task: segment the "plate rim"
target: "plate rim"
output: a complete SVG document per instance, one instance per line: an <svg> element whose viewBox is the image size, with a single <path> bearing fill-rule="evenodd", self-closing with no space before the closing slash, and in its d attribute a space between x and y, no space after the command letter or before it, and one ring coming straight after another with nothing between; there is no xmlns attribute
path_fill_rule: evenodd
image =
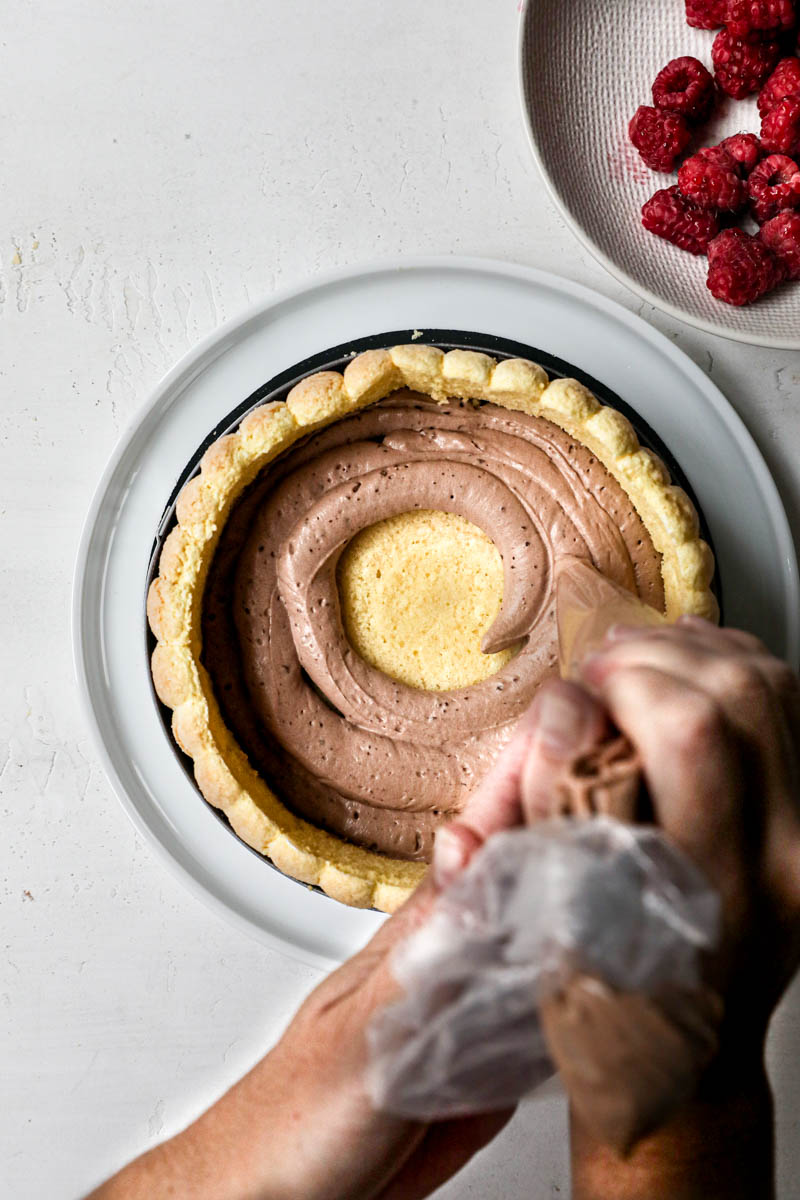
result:
<svg viewBox="0 0 800 1200"><path fill-rule="evenodd" d="M156 858L201 902L258 941L316 969L329 970L341 960L296 945L233 908L207 886L164 845L126 791L103 735L87 670L83 633L83 618L92 581L88 570L90 549L110 484L136 435L154 411L194 377L238 339L251 323L304 294L373 275L432 270L454 275L464 271L518 280L537 287L554 289L620 322L674 362L692 379L743 450L768 508L776 539L783 550L783 581L787 604L787 642L793 662L800 658L800 582L796 552L788 519L778 488L758 447L741 417L714 383L683 350L622 305L585 286L537 268L479 256L430 255L375 260L315 274L252 303L206 335L172 365L124 427L95 486L81 530L73 575L70 621L73 663L80 701L94 747L112 790L142 839L153 849ZM102 595L103 581L95 584Z"/></svg>
<svg viewBox="0 0 800 1200"><path fill-rule="evenodd" d="M557 211L574 237L610 275L652 306L675 319L702 331L741 344L781 350L800 350L800 336L794 339L744 333L727 324L713 324L670 303L649 290L610 258L589 235L573 214L544 163L531 122L529 108L526 98L526 78L524 53L528 14L534 7L536 0L521 0L517 35L516 64L519 103L528 145L548 194Z"/></svg>

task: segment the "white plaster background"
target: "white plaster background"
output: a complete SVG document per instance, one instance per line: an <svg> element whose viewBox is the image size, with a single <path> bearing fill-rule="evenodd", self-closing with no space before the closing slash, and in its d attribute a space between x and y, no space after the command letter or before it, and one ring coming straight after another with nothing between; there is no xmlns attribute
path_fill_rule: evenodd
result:
<svg viewBox="0 0 800 1200"><path fill-rule="evenodd" d="M73 560L84 512L113 442L162 374L189 346L250 301L327 268L391 255L454 252L494 256L556 271L623 302L673 338L717 382L757 437L795 523L800 511L800 355L741 347L694 331L638 302L589 258L555 214L530 159L518 111L515 65L516 0L407 0L394 6L369 0L52 0L5 0L0 35L0 809L2 820L0 1015L0 1195L17 1200L77 1197L129 1156L180 1127L264 1052L317 977L316 973L256 944L201 906L153 861L110 792L87 736L72 677L68 611ZM553 1090L524 1106L507 1132L440 1196L539 1199L568 1195L564 1107ZM777 1092L781 1194L788 1200L800 1175L800 991L778 1017L770 1051Z"/></svg>

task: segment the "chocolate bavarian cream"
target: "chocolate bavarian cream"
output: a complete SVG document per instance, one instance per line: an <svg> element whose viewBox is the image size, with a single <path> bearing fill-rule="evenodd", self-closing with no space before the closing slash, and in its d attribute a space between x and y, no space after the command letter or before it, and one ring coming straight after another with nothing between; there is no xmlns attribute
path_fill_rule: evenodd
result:
<svg viewBox="0 0 800 1200"><path fill-rule="evenodd" d="M250 485L225 522L210 568L202 605L202 657L224 720L253 765L289 810L348 842L401 859L429 860L435 827L456 813L499 753L541 682L558 671L558 643L554 612L554 566L564 556L578 556L661 612L665 606L660 555L628 495L590 449L547 419L492 404L452 401L444 406L409 390L402 390L295 443ZM417 509L457 514L481 528L497 546L503 561L503 605L481 644L487 654L511 648L514 656L491 677L455 691L428 691L408 686L375 669L356 653L345 636L336 564L356 533L381 521Z"/></svg>

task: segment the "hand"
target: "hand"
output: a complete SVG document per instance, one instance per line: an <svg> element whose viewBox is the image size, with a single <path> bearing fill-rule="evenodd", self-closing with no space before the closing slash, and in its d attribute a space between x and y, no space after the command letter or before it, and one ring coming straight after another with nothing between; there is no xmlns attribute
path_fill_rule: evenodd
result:
<svg viewBox="0 0 800 1200"><path fill-rule="evenodd" d="M676 626L655 630L618 630L583 667L584 689L557 681L541 690L529 717L529 737L518 739L485 782L459 820L437 836L434 862L444 883L494 830L547 813L553 786L579 754L588 752L608 734L608 719L629 738L640 755L657 823L697 864L719 891L723 906L723 944L713 968L713 982L725 1000L726 1012L720 1050L694 1100L624 1160L593 1139L572 1113L573 1184L575 1200L753 1200L772 1196L772 1102L762 1060L768 1019L800 961L800 686L796 675L748 634L717 628L697 618L683 618Z"/></svg>
<svg viewBox="0 0 800 1200"><path fill-rule="evenodd" d="M363 1034L372 1014L395 998L398 990L388 962L394 946L425 920L438 891L458 872L491 833L522 823L521 780L526 770L538 773L541 787L547 787L544 771L558 772L556 750L574 756L590 748L608 726L600 706L575 685L557 684L523 716L508 747L470 799L459 822L441 829L436 839L433 872L409 902L382 929L363 951L325 981L306 1002L271 1056L279 1078L275 1115L284 1158L296 1168L302 1163L302 1195L309 1200L356 1196L384 1200L415 1200L430 1194L501 1130L514 1110L424 1126L374 1112L363 1090L366 1050ZM287 1188L273 1194L290 1195L298 1183L291 1170ZM576 706L584 719L570 720ZM297 1114L287 1123L286 1113Z"/></svg>
<svg viewBox="0 0 800 1200"><path fill-rule="evenodd" d="M658 824L692 858L717 888L723 903L723 944L713 968L713 981L727 1008L719 1052L694 1100L623 1162L593 1140L573 1114L574 1200L653 1200L656 1196L677 1200L767 1200L772 1194L772 1101L762 1061L768 1019L800 960L800 689L796 675L749 635L716 628L697 618L684 618L676 627L649 631L621 630L582 668L585 683L639 752Z"/></svg>
<svg viewBox="0 0 800 1200"><path fill-rule="evenodd" d="M800 682L796 674L747 633L720 629L699 618L686 617L673 626L654 629L618 629L582 667L583 687L555 680L541 690L508 749L476 791L460 818L437 834L433 860L439 884L443 887L494 830L536 821L545 812L554 786L577 756L596 747L609 732L609 721L629 738L639 753L658 825L700 866L723 900L724 937L714 981L725 995L730 1035L761 1048L769 1017L800 962Z"/></svg>
<svg viewBox="0 0 800 1200"><path fill-rule="evenodd" d="M508 747L468 802L461 823L441 830L436 840L434 869L409 902L383 926L366 948L329 977L311 994L273 1051L215 1105L183 1133L134 1162L94 1193L91 1200L135 1200L170 1194L195 1200L297 1200L351 1200L415 1200L430 1194L500 1131L511 1116L511 1111L426 1125L375 1113L364 1091L365 1029L374 1011L390 1002L398 990L387 961L394 946L425 919L438 891L492 832L521 823L520 787L524 765L546 756L552 741L577 753L588 748L606 722L597 704L574 685L556 685L547 699L538 700L520 722ZM569 732L569 700L586 714L585 727Z"/></svg>
<svg viewBox="0 0 800 1200"><path fill-rule="evenodd" d="M715 982L726 999L728 1037L761 1047L771 1013L800 961L800 683L795 673L774 657L750 634L717 628L698 618L683 618L676 627L645 631L622 630L585 664L582 677L614 721L639 750L658 824L705 872L722 897L724 929L722 954L715 966Z"/></svg>
<svg viewBox="0 0 800 1200"><path fill-rule="evenodd" d="M167 1194L199 1200L320 1200L415 1200L430 1194L494 1136L510 1118L512 1111L425 1125L374 1112L364 1089L365 1029L375 1011L389 1003L398 990L387 963L393 947L426 917L437 893L436 873L432 871L408 903L383 926L364 950L331 975L307 999L276 1047L239 1083L183 1133L139 1158L91 1195L90 1200L143 1200ZM467 812L482 836L465 828L456 838L449 869L462 865L489 832L518 822L519 773L533 736L534 716L525 717L512 742L471 801Z"/></svg>
<svg viewBox="0 0 800 1200"><path fill-rule="evenodd" d="M702 622L686 621L677 629L618 637L585 668L588 690L557 681L542 689L503 755L472 797L460 819L437 835L430 878L361 953L327 979L309 998L277 1046L254 1070L183 1134L134 1163L95 1194L95 1200L171 1194L204 1198L271 1198L416 1200L431 1193L501 1129L511 1112L426 1126L375 1113L364 1092L365 1027L374 1011L392 1000L396 987L387 961L393 946L426 918L435 896L492 832L540 817L552 785L575 758L591 750L608 734L608 713L640 752L658 821L720 888L725 907L725 953L719 964L719 982L730 1000L730 1053L723 1056L707 1095L626 1163L612 1159L577 1127L573 1129L575 1200L740 1197L769 1196L771 1118L760 1052L768 1016L797 962L799 897L794 879L800 836L797 802L798 687L793 675L746 635L718 631ZM739 1057L743 1030L753 1051ZM770 952L758 940L769 934Z"/></svg>

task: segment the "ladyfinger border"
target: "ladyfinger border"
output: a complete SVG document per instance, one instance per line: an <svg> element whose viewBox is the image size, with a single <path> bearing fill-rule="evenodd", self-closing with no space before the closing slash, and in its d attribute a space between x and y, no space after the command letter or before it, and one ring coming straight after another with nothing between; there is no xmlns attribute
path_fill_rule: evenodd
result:
<svg viewBox="0 0 800 1200"><path fill-rule="evenodd" d="M156 693L173 712L172 729L177 745L193 759L196 784L207 801L223 811L238 836L271 860L284 874L317 887L344 904L392 912L406 900L425 874L425 865L398 860L354 846L293 815L256 773L223 720L201 657L200 611L207 572L222 528L237 498L261 470L299 438L407 387L443 403L452 398L486 401L552 421L593 452L628 494L662 557L666 616L672 620L687 612L718 620L718 607L710 586L714 565L711 549L700 539L698 517L686 492L672 484L661 459L640 445L630 422L614 408L602 406L593 394L575 379L549 379L542 367L525 359L496 360L479 352L414 344L367 351L352 359L343 372L325 371L313 374L294 386L285 400L252 409L235 432L217 439L202 456L199 473L187 482L176 500L177 524L167 536L147 599L147 617L157 642L151 665Z"/></svg>

